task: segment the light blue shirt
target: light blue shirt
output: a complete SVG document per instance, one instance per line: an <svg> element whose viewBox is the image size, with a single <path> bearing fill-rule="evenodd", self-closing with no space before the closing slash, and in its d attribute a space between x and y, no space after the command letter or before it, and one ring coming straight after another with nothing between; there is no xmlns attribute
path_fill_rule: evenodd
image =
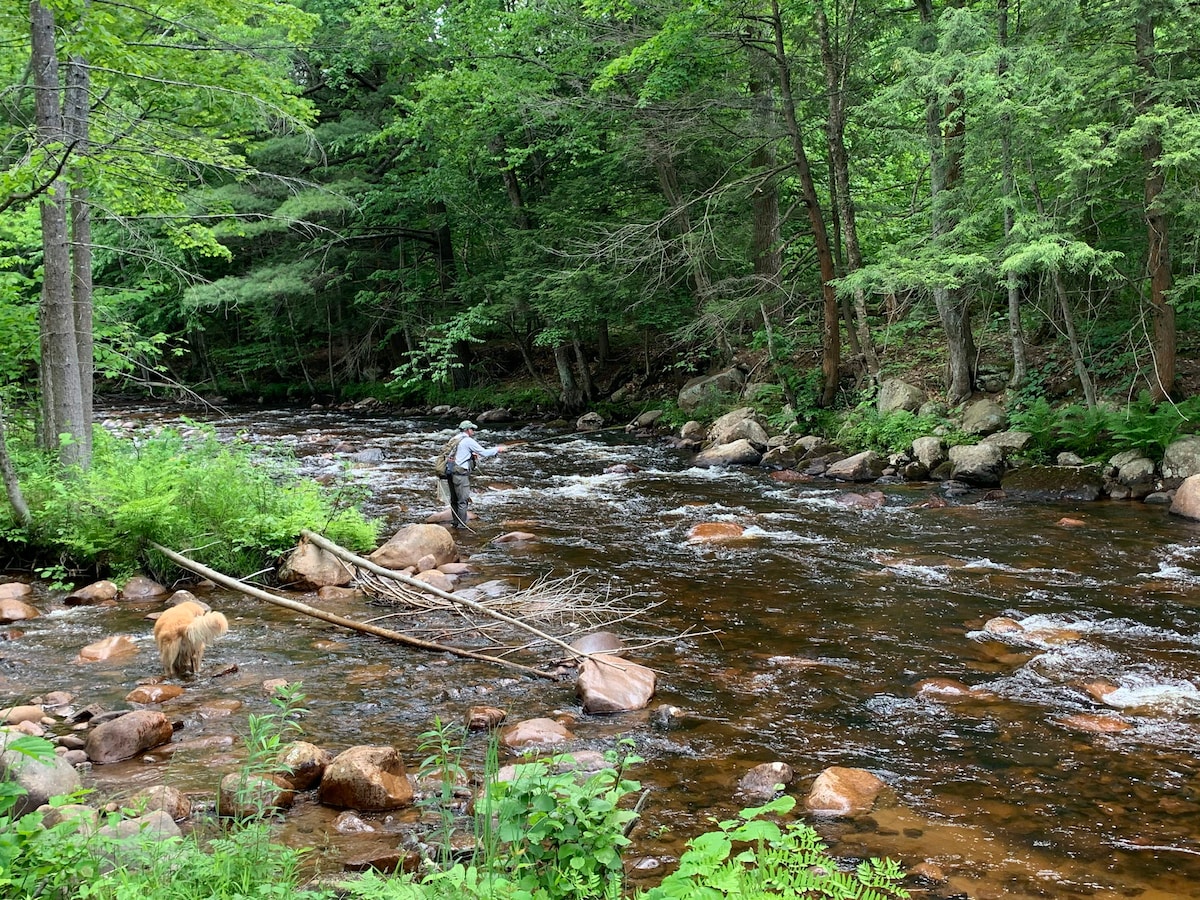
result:
<svg viewBox="0 0 1200 900"><path fill-rule="evenodd" d="M469 463L473 457L489 458L495 456L499 453L499 448L485 448L471 436L464 434L457 446L454 458L454 466L457 471L469 471L471 467Z"/></svg>

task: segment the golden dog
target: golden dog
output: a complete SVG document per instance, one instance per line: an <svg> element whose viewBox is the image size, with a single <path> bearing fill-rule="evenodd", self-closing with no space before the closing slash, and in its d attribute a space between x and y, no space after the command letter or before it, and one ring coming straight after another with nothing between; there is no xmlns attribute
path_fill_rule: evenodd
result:
<svg viewBox="0 0 1200 900"><path fill-rule="evenodd" d="M165 675L180 675L198 673L207 644L227 632L229 623L223 613L207 611L199 602L185 601L164 611L155 623L153 631Z"/></svg>

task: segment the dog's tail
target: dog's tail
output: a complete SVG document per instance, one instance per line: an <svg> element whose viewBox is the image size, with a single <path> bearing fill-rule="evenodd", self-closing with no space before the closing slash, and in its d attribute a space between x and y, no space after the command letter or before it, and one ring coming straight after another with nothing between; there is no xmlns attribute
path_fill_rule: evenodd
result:
<svg viewBox="0 0 1200 900"><path fill-rule="evenodd" d="M225 634L228 630L228 622L225 616L219 612L209 612L194 618L187 628L187 640L194 646L206 644Z"/></svg>

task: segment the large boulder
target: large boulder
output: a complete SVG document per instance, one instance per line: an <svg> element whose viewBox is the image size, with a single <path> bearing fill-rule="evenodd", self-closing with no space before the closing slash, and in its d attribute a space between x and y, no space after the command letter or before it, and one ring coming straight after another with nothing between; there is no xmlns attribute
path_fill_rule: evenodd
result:
<svg viewBox="0 0 1200 900"><path fill-rule="evenodd" d="M1172 442L1166 449L1162 463L1162 475L1172 487L1193 475L1200 474L1200 435L1190 435Z"/></svg>
<svg viewBox="0 0 1200 900"><path fill-rule="evenodd" d="M291 552L279 568L278 576L281 584L305 590L314 590L330 586L344 586L350 583L353 577L353 570L331 552L315 545L303 539L298 546Z"/></svg>
<svg viewBox="0 0 1200 900"><path fill-rule="evenodd" d="M994 487L1000 485L1004 469L1003 450L999 446L987 444L963 445L952 447L949 452L952 478L976 486Z"/></svg>
<svg viewBox="0 0 1200 900"><path fill-rule="evenodd" d="M1200 520L1200 475L1192 475L1185 479L1176 491L1170 508L1169 513L1193 520Z"/></svg>
<svg viewBox="0 0 1200 900"><path fill-rule="evenodd" d="M40 615L37 609L17 598L0 598L0 624L4 624L36 618Z"/></svg>
<svg viewBox="0 0 1200 900"><path fill-rule="evenodd" d="M583 661L577 680L576 689L585 712L599 714L638 710L645 708L654 695L656 687L656 675L651 669L610 654L594 654Z"/></svg>
<svg viewBox="0 0 1200 900"><path fill-rule="evenodd" d="M283 778L277 775L242 772L235 772L224 775L219 786L217 809L218 814L227 818L244 819L258 818L279 810L289 808L294 801L294 792Z"/></svg>
<svg viewBox="0 0 1200 900"><path fill-rule="evenodd" d="M878 412L883 415L898 411L917 412L927 398L926 392L920 388L898 379L888 379L881 384L877 402Z"/></svg>
<svg viewBox="0 0 1200 900"><path fill-rule="evenodd" d="M529 750L537 750L557 746L566 743L574 738L574 734L566 727L553 719L539 717L515 723L502 729L499 740L501 746L511 753L519 754Z"/></svg>
<svg viewBox="0 0 1200 900"><path fill-rule="evenodd" d="M769 438L764 428L757 420L755 410L749 406L728 412L716 420L708 430L708 443L714 447L728 444L745 439L761 451L766 449Z"/></svg>
<svg viewBox="0 0 1200 900"><path fill-rule="evenodd" d="M1003 407L994 401L985 399L977 401L966 408L963 417L962 429L965 433L973 435L988 435L1003 430L1007 423L1007 415Z"/></svg>
<svg viewBox="0 0 1200 900"><path fill-rule="evenodd" d="M868 450L837 461L830 465L825 472L826 477L838 480L861 482L874 481L880 477L887 465L886 460L874 451Z"/></svg>
<svg viewBox="0 0 1200 900"><path fill-rule="evenodd" d="M453 561L456 557L454 540L449 531L441 526L432 524L413 524L400 529L385 544L368 556L371 561L385 568L399 570L415 566L426 554L432 554L437 560L439 565Z"/></svg>
<svg viewBox="0 0 1200 900"><path fill-rule="evenodd" d="M332 760L331 754L324 749L305 741L293 741L282 750L277 758L278 774L293 790L302 791L312 788L322 777Z"/></svg>
<svg viewBox="0 0 1200 900"><path fill-rule="evenodd" d="M934 436L925 436L914 440L912 446L912 455L931 473L948 459L946 443L942 438Z"/></svg>
<svg viewBox="0 0 1200 900"><path fill-rule="evenodd" d="M361 811L378 811L396 809L411 805L413 801L413 790L402 759L395 748L382 746L357 746L348 749L335 757L325 770L318 789L318 801L324 805Z"/></svg>
<svg viewBox="0 0 1200 900"><path fill-rule="evenodd" d="M1012 499L1029 500L1042 502L1066 500L1093 501L1098 500L1102 494L1103 480L1098 470L1094 468L1051 466L1027 466L1010 471L1003 475L1001 485L1006 495Z"/></svg>
<svg viewBox="0 0 1200 900"><path fill-rule="evenodd" d="M0 730L0 781L13 783L24 789L25 793L17 798L13 814L19 817L36 809L54 797L73 793L82 787L79 775L72 765L60 756L54 756L45 761L37 760L23 753L13 750L4 749L11 740L21 736L17 731Z"/></svg>
<svg viewBox="0 0 1200 900"><path fill-rule="evenodd" d="M678 396L677 403L680 409L686 412L692 412L708 400L719 398L724 395L740 395L746 381L746 373L738 367L731 367L713 375L694 378L685 383Z"/></svg>
<svg viewBox="0 0 1200 900"><path fill-rule="evenodd" d="M700 452L692 460L693 465L700 468L721 467L740 465L757 466L762 458L762 452L755 447L749 440L741 439L734 442L711 447Z"/></svg>
<svg viewBox="0 0 1200 900"><path fill-rule="evenodd" d="M172 725L163 713L151 710L135 710L98 725L89 732L84 748L89 759L96 764L110 763L132 758L144 751L170 742L173 732Z"/></svg>

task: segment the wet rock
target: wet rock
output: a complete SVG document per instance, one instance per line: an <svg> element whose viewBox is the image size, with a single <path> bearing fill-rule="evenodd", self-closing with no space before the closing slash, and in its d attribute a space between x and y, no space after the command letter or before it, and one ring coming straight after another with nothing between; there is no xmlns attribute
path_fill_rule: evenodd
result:
<svg viewBox="0 0 1200 900"><path fill-rule="evenodd" d="M284 779L277 776L239 772L234 772L223 777L219 787L217 811L220 816L238 819L257 818L278 810L289 808L294 800L294 792Z"/></svg>
<svg viewBox="0 0 1200 900"><path fill-rule="evenodd" d="M39 611L29 604L17 599L0 599L0 624L9 624L14 622L30 620L40 616Z"/></svg>
<svg viewBox="0 0 1200 900"><path fill-rule="evenodd" d="M421 582L444 592L452 592L454 588L457 579L447 575L435 568L431 568L416 575L415 580Z"/></svg>
<svg viewBox="0 0 1200 900"><path fill-rule="evenodd" d="M725 467L741 465L752 466L757 465L761 462L762 454L749 440L742 439L733 442L711 447L701 451L692 460L692 465L701 468Z"/></svg>
<svg viewBox="0 0 1200 900"><path fill-rule="evenodd" d="M838 505L848 508L867 510L872 510L880 508L885 505L885 495L880 491L874 491L866 494L854 493L853 492L840 495L835 499Z"/></svg>
<svg viewBox="0 0 1200 900"><path fill-rule="evenodd" d="M335 586L325 586L318 589L316 597L320 600L330 602L340 602L360 599L364 596L361 591L354 588Z"/></svg>
<svg viewBox="0 0 1200 900"><path fill-rule="evenodd" d="M886 466L884 458L874 451L865 451L837 461L828 466L825 472L826 477L844 481L873 481L881 476Z"/></svg>
<svg viewBox="0 0 1200 900"><path fill-rule="evenodd" d="M490 543L500 545L518 543L526 543L538 540L537 536L529 532L521 531L512 531L494 538Z"/></svg>
<svg viewBox="0 0 1200 900"><path fill-rule="evenodd" d="M973 688L952 679L944 678L929 678L918 682L914 687L916 696L944 701L990 699L995 696L990 692Z"/></svg>
<svg viewBox="0 0 1200 900"><path fill-rule="evenodd" d="M576 421L575 426L577 432L585 432L596 431L604 427L605 421L599 413L593 412L588 412L579 417Z"/></svg>
<svg viewBox="0 0 1200 900"><path fill-rule="evenodd" d="M947 882L948 878L944 870L934 862L926 860L913 865L908 871L909 877L925 883L936 884L943 884Z"/></svg>
<svg viewBox="0 0 1200 900"><path fill-rule="evenodd" d="M84 647L80 651L76 661L85 662L96 662L135 655L137 651L137 646L130 637L123 635L115 635Z"/></svg>
<svg viewBox="0 0 1200 900"><path fill-rule="evenodd" d="M1006 472L1003 476L1001 484L1004 491L1011 498L1025 501L1048 502L1071 500L1091 502L1097 500L1102 496L1103 480L1099 471L1089 467L1026 466Z"/></svg>
<svg viewBox="0 0 1200 900"><path fill-rule="evenodd" d="M847 816L869 812L873 807L877 797L886 785L881 779L862 768L829 767L818 775L805 801L805 807L813 814Z"/></svg>
<svg viewBox="0 0 1200 900"><path fill-rule="evenodd" d="M277 758L276 763L279 770L278 775L289 787L296 791L309 790L320 781L332 760L332 755L326 750L306 741L294 741L282 750Z"/></svg>
<svg viewBox="0 0 1200 900"><path fill-rule="evenodd" d="M497 727L503 722L507 715L506 710L488 706L473 706L468 711L466 718L466 725L469 731L487 731Z"/></svg>
<svg viewBox="0 0 1200 900"><path fill-rule="evenodd" d="M992 634L1012 634L1023 633L1025 630L1023 625L1014 619L1007 617L994 617L986 622L983 627L983 630Z"/></svg>
<svg viewBox="0 0 1200 900"><path fill-rule="evenodd" d="M318 789L318 799L323 805L366 811L395 809L411 805L413 801L413 789L407 777L403 761L394 747L358 746L344 751L333 759L325 771Z"/></svg>
<svg viewBox="0 0 1200 900"><path fill-rule="evenodd" d="M607 653L620 656L626 648L620 636L612 632L601 631L584 635L569 643L569 647L581 653Z"/></svg>
<svg viewBox="0 0 1200 900"><path fill-rule="evenodd" d="M756 766L739 779L738 791L754 801L766 801L771 799L794 779L793 768L784 762L777 761Z"/></svg>
<svg viewBox="0 0 1200 900"><path fill-rule="evenodd" d="M171 723L161 712L149 710L135 710L94 727L88 735L85 748L89 758L93 763L104 764L132 758L145 751L167 743L171 740L173 729Z"/></svg>
<svg viewBox="0 0 1200 900"><path fill-rule="evenodd" d="M1055 524L1060 527L1072 528L1083 527L1087 524L1083 519L1071 517L1061 517Z"/></svg>
<svg viewBox="0 0 1200 900"><path fill-rule="evenodd" d="M500 745L512 753L520 753L529 749L535 749L560 745L574 739L574 734L560 723L548 718L533 718L516 723L503 729L500 735Z"/></svg>
<svg viewBox="0 0 1200 900"><path fill-rule="evenodd" d="M716 542L737 539L744 536L745 528L739 524L728 522L702 522L694 525L689 529L687 540L692 543L709 542Z"/></svg>
<svg viewBox="0 0 1200 900"><path fill-rule="evenodd" d="M332 553L303 539L279 567L278 576L281 583L286 586L302 590L314 590L329 586L345 586L353 579L353 572L348 566Z"/></svg>
<svg viewBox="0 0 1200 900"><path fill-rule="evenodd" d="M591 714L603 714L644 709L652 698L656 688L656 675L651 669L610 654L595 654L582 662L576 685L577 694L581 697L584 711Z"/></svg>
<svg viewBox="0 0 1200 900"><path fill-rule="evenodd" d="M1059 720L1063 726L1073 730L1088 733L1115 733L1127 730L1133 727L1130 723L1114 716L1110 716L1090 714L1072 714Z"/></svg>
<svg viewBox="0 0 1200 900"><path fill-rule="evenodd" d="M51 828L64 822L73 822L78 832L82 834L94 834L99 828L99 814L97 810L84 804L67 804L59 806L44 804L37 809L43 816L42 823L45 828Z"/></svg>
<svg viewBox="0 0 1200 900"><path fill-rule="evenodd" d="M356 834L375 833L377 829L354 812L348 810L340 813L336 816L332 824L332 830L339 834Z"/></svg>
<svg viewBox="0 0 1200 900"><path fill-rule="evenodd" d="M808 483L812 481L812 477L796 471L792 469L786 469L779 471L771 472L769 476L773 481L784 483Z"/></svg>
<svg viewBox="0 0 1200 900"><path fill-rule="evenodd" d="M1200 474L1200 435L1188 435L1172 442L1165 450L1162 465L1163 478L1172 486L1190 477Z"/></svg>
<svg viewBox="0 0 1200 900"><path fill-rule="evenodd" d="M146 842L155 844L165 838L181 837L182 833L179 827L167 813L161 810L154 810L137 817L122 819L114 825L104 825L98 831L98 835L126 842ZM136 849L135 847L124 847L118 846L114 848L118 858L122 858ZM136 864L135 859L129 858L130 864Z"/></svg>
<svg viewBox="0 0 1200 900"><path fill-rule="evenodd" d="M439 565L455 560L456 552L453 538L445 528L434 524L413 524L401 529L368 557L373 562L388 569L399 570L416 565L421 558L430 555L436 557Z"/></svg>
<svg viewBox="0 0 1200 900"><path fill-rule="evenodd" d="M121 590L122 598L128 600L141 600L155 598L166 594L167 590L164 586L149 578L142 576L134 576L127 581Z"/></svg>
<svg viewBox="0 0 1200 900"><path fill-rule="evenodd" d="M419 573L438 568L440 564L435 556L429 554L417 561L415 565L415 571Z"/></svg>
<svg viewBox="0 0 1200 900"><path fill-rule="evenodd" d="M113 582L106 580L101 580L74 591L64 599L64 603L69 606L82 605L91 605L115 602L119 592L117 587Z"/></svg>
<svg viewBox="0 0 1200 900"><path fill-rule="evenodd" d="M181 686L172 684L154 684L152 685L140 685L124 697L126 701L133 703L150 704L166 702L183 694L184 690Z"/></svg>
<svg viewBox="0 0 1200 900"><path fill-rule="evenodd" d="M156 785L136 793L129 799L127 806L140 812L161 811L177 822L186 820L191 816L192 808L191 802L183 792L176 788L168 785Z"/></svg>
<svg viewBox="0 0 1200 900"><path fill-rule="evenodd" d="M1200 475L1193 475L1183 480L1176 492L1169 510L1171 514L1192 520L1200 520Z"/></svg>
<svg viewBox="0 0 1200 900"><path fill-rule="evenodd" d="M32 587L22 582L7 582L0 585L0 602L10 600L24 600L30 598L33 593Z"/></svg>

